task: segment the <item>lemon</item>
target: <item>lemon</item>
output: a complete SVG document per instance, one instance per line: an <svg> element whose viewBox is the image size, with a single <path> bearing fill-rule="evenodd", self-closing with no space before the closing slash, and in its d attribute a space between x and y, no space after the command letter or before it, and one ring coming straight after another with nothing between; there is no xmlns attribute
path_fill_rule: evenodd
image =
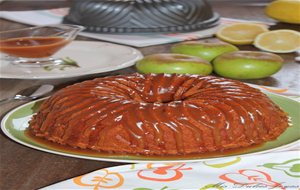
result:
<svg viewBox="0 0 300 190"><path fill-rule="evenodd" d="M300 33L296 31L292 30L274 30L272 31L263 33L257 36L254 42L254 45L258 48L265 51L277 53L288 53L293 52L300 49Z"/></svg>
<svg viewBox="0 0 300 190"><path fill-rule="evenodd" d="M300 0L278 0L274 1L267 6L265 11L268 16L274 19L278 20L282 22L292 23L296 24L300 24Z"/></svg>
<svg viewBox="0 0 300 190"><path fill-rule="evenodd" d="M252 44L254 40L257 35L262 33L268 31L268 30L267 26L261 24L251 23L238 23L236 24L226 25L218 30L216 34L217 37L222 40L228 42L232 44L241 45Z"/></svg>

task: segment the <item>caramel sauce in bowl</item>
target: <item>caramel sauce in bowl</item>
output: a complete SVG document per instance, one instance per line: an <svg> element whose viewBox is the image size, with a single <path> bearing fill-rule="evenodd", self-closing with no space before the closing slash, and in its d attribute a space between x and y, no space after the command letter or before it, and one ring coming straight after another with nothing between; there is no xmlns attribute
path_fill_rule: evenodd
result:
<svg viewBox="0 0 300 190"><path fill-rule="evenodd" d="M70 40L68 40L62 37L58 37L55 36L51 37L30 37L14 38L0 41L0 51L4 53L18 57L31 58L40 58L52 56L55 53L70 42Z"/></svg>
<svg viewBox="0 0 300 190"><path fill-rule="evenodd" d="M53 25L33 27L15 30L0 32L0 52L1 52L10 56L10 62L16 65L21 66L33 67L40 66L50 65L62 63L62 61L57 58L50 57L54 54L73 40L74 40L78 33L84 29L84 27L76 25L59 24L57 25Z"/></svg>

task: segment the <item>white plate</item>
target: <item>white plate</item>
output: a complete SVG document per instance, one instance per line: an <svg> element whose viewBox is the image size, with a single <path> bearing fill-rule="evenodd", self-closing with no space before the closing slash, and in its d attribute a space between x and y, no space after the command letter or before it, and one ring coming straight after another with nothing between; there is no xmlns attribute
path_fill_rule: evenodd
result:
<svg viewBox="0 0 300 190"><path fill-rule="evenodd" d="M42 67L22 67L11 64L6 60L1 60L0 69L0 78L7 78L30 79L45 79L64 78L107 72L129 67L135 64L135 62L144 56L137 50L133 48L125 46L108 43L101 42L81 41L74 41L68 45L53 56L53 57L62 58L68 57L77 62L80 67L74 67L66 68L63 70L57 69L53 69L49 71Z"/></svg>

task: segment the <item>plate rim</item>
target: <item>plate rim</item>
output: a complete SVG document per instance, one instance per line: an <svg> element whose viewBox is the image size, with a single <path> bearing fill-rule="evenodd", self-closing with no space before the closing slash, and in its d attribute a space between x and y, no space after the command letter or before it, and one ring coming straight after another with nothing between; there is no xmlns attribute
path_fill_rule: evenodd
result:
<svg viewBox="0 0 300 190"><path fill-rule="evenodd" d="M263 154L275 151L289 147L297 144L300 143L300 137L299 139L284 145L265 150L260 151L256 152L244 153L240 154L217 157L192 159L166 160L142 160L114 158L96 157L82 155L78 155L69 153L65 153L57 150L52 150L45 148L36 146L29 143L24 142L20 140L11 134L6 128L6 123L11 114L12 114L18 110L29 105L46 99L50 97L46 97L44 98L43 98L28 102L17 107L13 109L7 113L6 114L1 121L1 129L4 134L10 139L24 146L47 153L51 153L56 155L65 156L73 158L77 158L90 160L101 161L113 162L122 163L173 163L184 162L188 163L193 162L207 161L219 159L228 158L239 156L245 156L252 155ZM298 104L300 104L299 102L293 99L283 95L277 94L270 92L262 92L265 94L269 94L283 98L288 99L297 103Z"/></svg>
<svg viewBox="0 0 300 190"><path fill-rule="evenodd" d="M4 74L3 75L0 71L0 79L60 79L77 77L103 73L110 72L130 67L134 65L136 61L137 61L143 58L144 56L141 51L135 48L129 46L112 43L99 41L76 40L75 40L72 42L78 43L97 44L101 44L105 45L106 44L112 46L118 46L132 51L132 55L136 55L133 59L125 62L117 66L114 66L106 67L103 69L94 69L90 71L83 72L74 74L70 73L67 74L61 73L54 75L43 76L39 76L33 75L35 76L26 75L24 76L23 74L19 76L18 75Z"/></svg>

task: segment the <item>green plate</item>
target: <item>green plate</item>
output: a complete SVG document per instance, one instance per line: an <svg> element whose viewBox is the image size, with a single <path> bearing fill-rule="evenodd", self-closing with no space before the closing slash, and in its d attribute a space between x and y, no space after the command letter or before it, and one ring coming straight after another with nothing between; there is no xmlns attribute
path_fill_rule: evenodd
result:
<svg viewBox="0 0 300 190"><path fill-rule="evenodd" d="M117 155L103 154L92 151L80 150L71 148L67 148L53 143L53 146L48 143L32 138L25 134L25 131L28 126L28 122L34 113L36 113L44 99L33 101L23 105L9 112L4 118L1 123L1 128L6 135L13 140L19 143L29 147L43 151L61 155L79 158L115 162L137 163L148 162L181 162L179 161L190 162L201 161L225 157L239 155L265 153L289 146L296 143L300 138L300 103L294 100L281 96L269 93L266 93L273 101L281 107L284 111L288 113L291 119L291 125L280 137L273 141L268 142L261 145L239 151L234 151L226 153L200 156L178 157L150 157L144 156L122 155Z"/></svg>

